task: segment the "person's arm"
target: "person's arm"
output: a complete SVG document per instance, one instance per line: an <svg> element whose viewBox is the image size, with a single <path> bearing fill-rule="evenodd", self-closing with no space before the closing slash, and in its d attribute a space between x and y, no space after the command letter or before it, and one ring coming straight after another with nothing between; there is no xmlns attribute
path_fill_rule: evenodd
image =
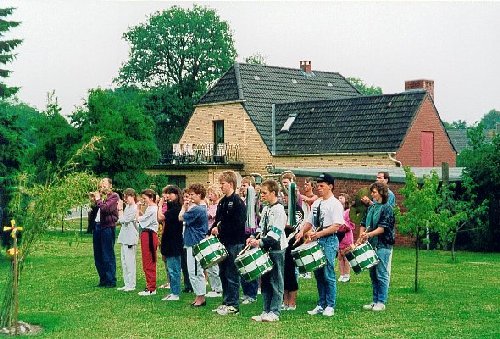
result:
<svg viewBox="0 0 500 339"><path fill-rule="evenodd" d="M161 198L158 203L158 207L157 216L158 221L161 222L165 220L165 216L162 210L164 204L164 200L165 199Z"/></svg>
<svg viewBox="0 0 500 339"><path fill-rule="evenodd" d="M110 214L116 211L118 207L119 196L115 193L113 193L107 197L105 201L102 200L100 196L98 200L96 200L96 205L100 208L102 212Z"/></svg>

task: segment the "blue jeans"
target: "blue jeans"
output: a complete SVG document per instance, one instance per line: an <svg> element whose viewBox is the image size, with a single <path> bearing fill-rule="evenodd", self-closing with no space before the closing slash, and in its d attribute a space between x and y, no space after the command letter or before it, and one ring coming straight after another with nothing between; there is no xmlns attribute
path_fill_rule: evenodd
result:
<svg viewBox="0 0 500 339"><path fill-rule="evenodd" d="M168 279L170 283L170 293L179 296L181 291L181 256L173 256L171 257L166 257L166 262Z"/></svg>
<svg viewBox="0 0 500 339"><path fill-rule="evenodd" d="M259 279L256 279L252 281L248 282L244 279L241 279L241 285L243 293L243 295L247 296L251 298L256 299L257 297L258 288L259 284Z"/></svg>
<svg viewBox="0 0 500 339"><path fill-rule="evenodd" d="M376 253L379 258L379 262L377 265L370 268L370 276L372 284L373 294L373 303L381 303L385 304L387 302L390 278L390 274L392 257L392 248L376 248Z"/></svg>
<svg viewBox="0 0 500 339"><path fill-rule="evenodd" d="M317 283L318 297L319 295L317 305L323 308L330 307L336 308L336 276L334 268L335 261L339 244L338 239L335 235L330 235L330 236L319 238L317 243L322 247L326 260L326 265L321 268L317 269L314 273Z"/></svg>
<svg viewBox="0 0 500 339"><path fill-rule="evenodd" d="M115 227L101 227L100 223L96 223L94 232L93 233L93 246L95 266L99 276L99 285L116 286L116 261L114 249L115 239Z"/></svg>
<svg viewBox="0 0 500 339"><path fill-rule="evenodd" d="M240 275L235 264L236 257L243 248L245 246L242 244L238 244L234 245L225 245L228 254L227 258L219 264L220 273L220 277L222 285L223 296L223 300L222 304L228 306L232 306L239 309L239 295L240 279Z"/></svg>
<svg viewBox="0 0 500 339"><path fill-rule="evenodd" d="M281 307L283 302L284 284L284 260L285 250L281 250L277 251L270 251L269 254L270 258L273 263L273 267L271 271L261 276L261 287L263 299L263 311L267 313L272 312L278 316L280 315Z"/></svg>

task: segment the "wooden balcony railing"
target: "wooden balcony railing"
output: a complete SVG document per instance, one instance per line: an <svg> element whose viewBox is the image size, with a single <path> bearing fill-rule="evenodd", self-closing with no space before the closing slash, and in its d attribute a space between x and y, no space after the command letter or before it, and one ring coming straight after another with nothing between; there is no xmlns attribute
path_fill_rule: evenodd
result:
<svg viewBox="0 0 500 339"><path fill-rule="evenodd" d="M225 164L235 162L239 162L239 144L219 143L220 144L209 143L201 143L197 144L186 143L182 144L172 144L172 153L164 155L161 164Z"/></svg>

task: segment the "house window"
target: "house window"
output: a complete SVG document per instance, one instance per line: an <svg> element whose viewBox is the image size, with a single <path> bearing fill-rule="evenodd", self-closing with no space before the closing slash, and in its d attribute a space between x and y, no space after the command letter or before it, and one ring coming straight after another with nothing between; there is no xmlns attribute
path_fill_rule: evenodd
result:
<svg viewBox="0 0 500 339"><path fill-rule="evenodd" d="M224 143L224 121L222 120L216 120L218 121L213 121L213 127L214 143L215 145Z"/></svg>
<svg viewBox="0 0 500 339"><path fill-rule="evenodd" d="M296 114L290 114L288 118L284 124L280 131L283 132L287 132L291 129L290 128L295 120L296 116Z"/></svg>

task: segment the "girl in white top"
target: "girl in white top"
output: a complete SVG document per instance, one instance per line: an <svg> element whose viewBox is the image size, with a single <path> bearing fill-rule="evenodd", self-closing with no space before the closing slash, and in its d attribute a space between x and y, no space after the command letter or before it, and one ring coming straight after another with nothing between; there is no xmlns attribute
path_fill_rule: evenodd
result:
<svg viewBox="0 0 500 339"><path fill-rule="evenodd" d="M124 286L117 289L127 292L135 290L136 286L136 252L138 240L138 234L136 216L137 212L136 197L135 191L131 188L127 188L124 192L124 197L126 204L125 210L123 206L123 200L118 200L118 207L119 219L118 221L121 225L118 241L121 245L121 258L124 282Z"/></svg>

